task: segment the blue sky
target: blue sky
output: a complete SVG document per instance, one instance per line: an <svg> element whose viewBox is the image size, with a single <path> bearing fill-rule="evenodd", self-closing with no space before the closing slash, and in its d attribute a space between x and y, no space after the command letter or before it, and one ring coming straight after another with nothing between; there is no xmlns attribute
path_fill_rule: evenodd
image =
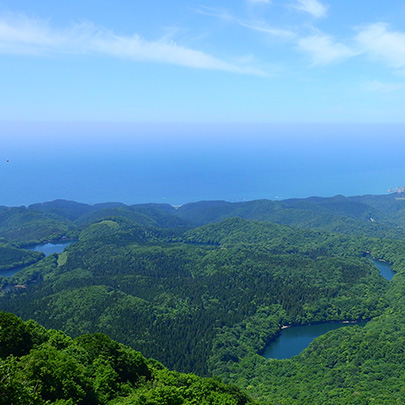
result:
<svg viewBox="0 0 405 405"><path fill-rule="evenodd" d="M197 0L149 1L71 0L62 2L51 0L0 0L0 120L15 121L204 122L403 122L403 107L405 100L405 3L397 0L387 2L364 0L231 0L225 1Z"/></svg>
<svg viewBox="0 0 405 405"><path fill-rule="evenodd" d="M404 185L405 169L401 152L404 148L405 62L405 5L404 1L336 0L174 0L170 1L110 0L0 0L0 180L3 190L0 205L18 205L63 198L86 202L121 201L128 203L168 202L176 205L198 200L220 199L239 201L261 198L276 198L383 193L389 188Z"/></svg>

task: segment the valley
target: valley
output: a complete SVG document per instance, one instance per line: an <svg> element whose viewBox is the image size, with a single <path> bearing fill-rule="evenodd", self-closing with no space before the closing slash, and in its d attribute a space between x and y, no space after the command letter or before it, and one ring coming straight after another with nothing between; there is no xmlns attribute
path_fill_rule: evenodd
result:
<svg viewBox="0 0 405 405"><path fill-rule="evenodd" d="M73 339L87 334L102 333L177 372L217 377L242 389L255 401L262 404L343 403L364 404L372 398L379 403L401 400L402 381L405 377L402 346L405 327L401 315L404 307L405 225L397 221L405 207L395 194L384 196L314 198L284 201L261 200L244 203L206 202L187 204L177 209L167 205L147 204L128 206L121 204L101 204L93 206L62 200L20 208L1 208L0 213L0 230L4 247L28 255L22 246L65 238L78 240L57 253L37 257L35 262L10 277L1 277L0 310L17 315L26 321L32 319L46 328L61 330ZM286 360L266 359L260 355L284 327L290 326L368 320L366 325L340 328L319 337L298 355ZM368 258L367 254L391 263L395 274L389 282ZM329 389L320 388L325 380ZM14 256L10 256L9 265L13 265ZM12 288L21 284L27 288Z"/></svg>

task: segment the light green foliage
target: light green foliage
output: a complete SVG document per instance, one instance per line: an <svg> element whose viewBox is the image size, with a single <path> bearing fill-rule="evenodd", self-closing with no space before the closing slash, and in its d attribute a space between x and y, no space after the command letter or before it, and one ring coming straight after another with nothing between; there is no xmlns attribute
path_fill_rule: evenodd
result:
<svg viewBox="0 0 405 405"><path fill-rule="evenodd" d="M28 404L37 405L41 405L44 403L37 393L37 387L34 382L27 379L20 374L18 361L16 357L10 356L4 360L0 358L0 404L3 405L30 405Z"/></svg>
<svg viewBox="0 0 405 405"><path fill-rule="evenodd" d="M11 347L4 339L0 339L0 347L5 354L5 345L10 353L0 360L0 404L5 405L15 404L21 405L36 404L93 405L110 403L115 404L188 404L245 405L254 403L236 387L226 385L215 379L203 379L194 375L170 372L154 360L148 361L139 353L112 340L104 334L90 334L81 336L73 340L60 331L47 331L32 321L25 323L13 315L0 312L0 326L4 329L12 320L14 327L8 329L9 341L14 339L16 343ZM21 327L27 336L31 337L30 342L34 341L39 331L44 340L38 345L31 344L31 348L27 350L27 344L15 338L21 334Z"/></svg>
<svg viewBox="0 0 405 405"><path fill-rule="evenodd" d="M57 267L57 255L53 254L46 257L39 262L28 267L16 273L8 280L10 285L23 284L34 284L39 282L43 280L47 280Z"/></svg>
<svg viewBox="0 0 405 405"><path fill-rule="evenodd" d="M26 354L29 352L33 345L33 341L31 333L27 329L26 325L22 321L22 320L15 315L3 312L0 312L0 358L4 359L5 358L12 354L19 356Z"/></svg>
<svg viewBox="0 0 405 405"><path fill-rule="evenodd" d="M111 220L104 220L98 223L93 224L83 230L79 236L79 239L98 239L102 238L107 237L114 234L120 227L118 223Z"/></svg>
<svg viewBox="0 0 405 405"><path fill-rule="evenodd" d="M0 228L1 236L9 241L24 245L39 243L51 240L56 240L68 234L75 228L66 218L50 213L46 213L23 207L17 208L4 208L0 209Z"/></svg>
<svg viewBox="0 0 405 405"><path fill-rule="evenodd" d="M27 294L6 295L0 302L3 308L29 318L34 318L47 327L59 328L73 337L84 333L103 332L177 370L208 375L222 365L215 365L218 354L212 351L216 341L228 336L238 342L237 347L232 343L225 344L228 353L235 349L239 354L230 354L231 358L242 358L244 353L260 351L277 332L281 324L320 322L330 320L344 320L365 319L381 314L388 303L382 294L387 284L367 260L360 257L366 240L318 232L294 229L290 227L235 219L230 219L178 235L170 242L164 232L130 225L126 219L114 221L108 220L92 225L82 232L82 239L69 247L64 254L63 265L55 256L43 260L43 282L38 284ZM31 275L38 271L42 277L39 264L29 270ZM254 324L249 333L243 332L244 325ZM27 277L28 269L18 277Z"/></svg>
<svg viewBox="0 0 405 405"><path fill-rule="evenodd" d="M7 270L20 267L29 265L37 262L44 257L43 253L39 252L16 248L9 245L0 246L0 275L2 270Z"/></svg>
<svg viewBox="0 0 405 405"><path fill-rule="evenodd" d="M6 399L19 394L22 404L48 399L58 403L167 404L249 404L244 394L215 380L170 372L154 361L146 362L140 354L111 341L102 332L176 370L217 376L240 387L265 404L392 404L405 402L405 359L403 355L405 328L402 317L405 307L405 245L403 219L404 202L387 196L337 197L329 199L316 198L279 202L261 201L238 203L215 202L188 204L176 210L169 206L125 206L118 204L97 207L65 202L56 202L24 209L6 209L0 216L0 236L7 236L16 223L31 227L30 238L36 240L58 234L51 224L81 238L61 255L51 255L16 275L10 281L15 284L27 284L27 290L6 292L0 298L1 308L68 333L74 340L57 331L45 331L31 322L28 335L27 324L9 321L18 336L17 343L4 339L4 355L11 355L2 362L2 376L8 376ZM277 333L282 325L370 318L374 319L363 329L356 327L333 331L316 340L300 355L286 361L266 360L258 354ZM389 284L363 254L368 252L392 263L397 274ZM208 225L185 229L187 221ZM22 236L14 232L15 243L23 243ZM159 224L167 229L152 228ZM23 347L23 353L12 352Z"/></svg>
<svg viewBox="0 0 405 405"><path fill-rule="evenodd" d="M235 382L241 387L245 388L254 397L258 396L272 403L291 404L401 404L405 402L405 353L403 349L405 344L405 323L403 315L404 308L405 285L403 260L405 253L400 247L401 241L381 241L373 240L370 245L373 255L383 251L389 257L398 273L389 284L386 294L390 304L383 314L369 322L364 328L356 327L338 329L330 332L314 340L310 346L299 355L289 360L266 360L256 355L248 355L239 362L234 362L226 369L219 370L225 380Z"/></svg>

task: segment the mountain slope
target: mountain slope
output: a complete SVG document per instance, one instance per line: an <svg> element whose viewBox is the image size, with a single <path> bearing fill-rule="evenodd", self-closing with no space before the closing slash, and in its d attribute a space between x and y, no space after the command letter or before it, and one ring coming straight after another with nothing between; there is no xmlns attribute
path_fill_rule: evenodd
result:
<svg viewBox="0 0 405 405"><path fill-rule="evenodd" d="M218 380L201 378L191 374L183 374L169 371L156 361L146 359L140 354L100 333L80 336L73 340L60 331L45 329L33 321L24 322L14 315L0 311L0 404L36 405L55 404L77 405L128 404L136 405L209 404L244 405L255 403L234 386L225 385Z"/></svg>

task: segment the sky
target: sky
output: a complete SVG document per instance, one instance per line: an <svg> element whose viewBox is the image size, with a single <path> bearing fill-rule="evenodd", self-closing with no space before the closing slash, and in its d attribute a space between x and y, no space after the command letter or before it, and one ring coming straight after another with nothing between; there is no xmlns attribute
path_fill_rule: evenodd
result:
<svg viewBox="0 0 405 405"><path fill-rule="evenodd" d="M0 205L19 205L61 198L93 203L105 201L183 203L196 200L221 199L239 201L261 198L277 198L384 193L389 188L404 185L405 167L402 163L405 93L405 2L397 0L387 2L364 0L186 0L159 1L89 0L0 0L0 178L3 188Z"/></svg>
<svg viewBox="0 0 405 405"><path fill-rule="evenodd" d="M402 107L405 101L405 5L403 1L337 0L324 1L314 0L175 0L171 1L109 0L0 0L0 54L1 62L0 89L0 120L51 121L208 122L404 122Z"/></svg>

